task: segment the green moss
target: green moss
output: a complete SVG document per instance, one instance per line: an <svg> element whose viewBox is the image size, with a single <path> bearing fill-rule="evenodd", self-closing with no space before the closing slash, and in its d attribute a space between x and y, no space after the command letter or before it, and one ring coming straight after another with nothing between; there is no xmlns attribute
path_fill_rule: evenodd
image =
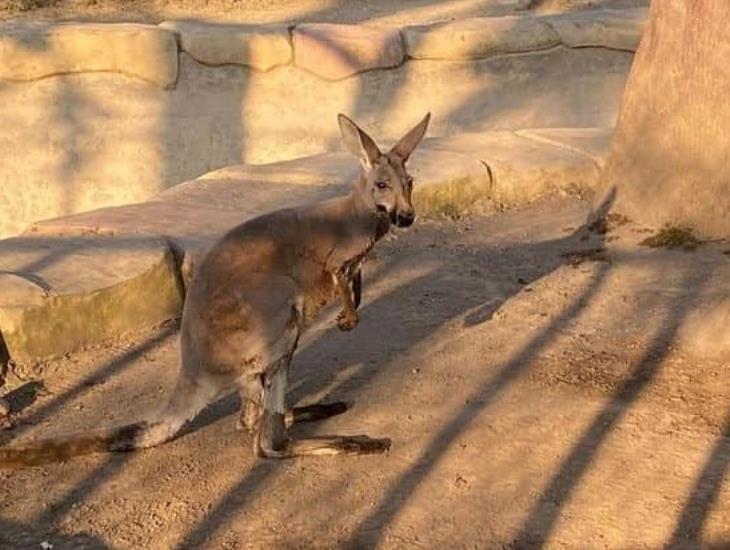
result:
<svg viewBox="0 0 730 550"><path fill-rule="evenodd" d="M643 240L640 244L655 248L668 248L673 249L678 248L693 249L702 242L695 236L690 228L683 226L676 226L667 224L663 227L655 234Z"/></svg>

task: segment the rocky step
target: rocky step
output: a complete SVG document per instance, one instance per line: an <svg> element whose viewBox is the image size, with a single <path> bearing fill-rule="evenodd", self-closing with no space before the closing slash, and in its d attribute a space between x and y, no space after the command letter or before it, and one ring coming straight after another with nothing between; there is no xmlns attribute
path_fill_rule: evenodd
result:
<svg viewBox="0 0 730 550"><path fill-rule="evenodd" d="M185 286L201 254L224 233L243 221L272 210L322 200L347 193L359 170L358 161L348 154L334 152L265 165L244 165L227 167L173 187L147 202L97 210L34 223L23 236L0 241L0 331L10 356L19 362L61 354L124 332L180 316ZM491 132L425 140L408 163L415 182L413 201L418 215L460 217L472 213L480 203L495 201L507 204L522 204L554 192L589 192L597 183L597 160L607 146L610 130L549 129L522 135L512 132Z"/></svg>

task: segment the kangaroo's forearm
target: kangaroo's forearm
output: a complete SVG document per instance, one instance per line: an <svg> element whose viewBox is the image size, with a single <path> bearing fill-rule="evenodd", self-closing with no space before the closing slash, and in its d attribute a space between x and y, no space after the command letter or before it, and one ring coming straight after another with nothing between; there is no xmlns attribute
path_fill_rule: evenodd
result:
<svg viewBox="0 0 730 550"><path fill-rule="evenodd" d="M355 327L359 321L357 312L357 308L353 294L353 290L350 285L350 279L344 272L338 271L335 275L336 286L343 304L343 308L339 315L337 320L339 329L347 331ZM359 301L359 297L356 297L357 301Z"/></svg>

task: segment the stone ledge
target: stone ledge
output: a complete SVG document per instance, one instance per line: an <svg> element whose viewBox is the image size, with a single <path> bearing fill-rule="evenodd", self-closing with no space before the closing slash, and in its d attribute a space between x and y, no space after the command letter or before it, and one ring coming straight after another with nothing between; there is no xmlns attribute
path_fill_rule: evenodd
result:
<svg viewBox="0 0 730 550"><path fill-rule="evenodd" d="M275 209L289 207L332 197L347 192L346 187L333 183L312 184L290 183L286 182L287 164L301 174L303 167L295 162L270 164L271 173L260 179L249 179L248 169L261 173L266 165L251 167L245 165L231 167L208 174L198 179L180 184L168 190L155 199L147 202L116 207L105 208L36 223L30 226L26 234L41 236L62 235L66 236L91 234L109 236L132 234L162 238L168 241L172 247L185 282L198 258L219 238L227 231L245 220ZM308 159L302 159L301 164L306 164Z"/></svg>
<svg viewBox="0 0 730 550"><path fill-rule="evenodd" d="M515 131L517 135L525 137L567 149L587 156L594 160L598 166L602 168L609 151L614 130L611 126L604 128L540 128Z"/></svg>
<svg viewBox="0 0 730 550"><path fill-rule="evenodd" d="M646 9L607 10L601 9L539 17L528 15L477 18L396 29L383 29L366 26L323 23L300 24L293 29L290 43L289 29L281 25L218 24L182 21L167 21L158 26L120 23L4 23L0 24L0 79L12 81L31 81L56 75L91 72L112 72L143 79L166 89L175 85L178 72L178 39L182 50L201 63L214 66L232 64L246 66L258 71L266 71L292 63L326 80L339 80L365 71L397 67L408 59L469 60L503 54L536 52L561 44L570 47L602 47L635 52L644 28L648 13Z"/></svg>
<svg viewBox="0 0 730 550"><path fill-rule="evenodd" d="M350 153L340 152L319 154L282 161L264 164L248 164L228 166L205 174L192 181L177 185L162 193L160 197L177 195L183 189L188 186L198 186L200 181L205 180L221 179L306 185L338 184L351 181L359 174L359 164Z"/></svg>
<svg viewBox="0 0 730 550"><path fill-rule="evenodd" d="M642 8L635 9L611 10L607 9L582 11L551 16L543 16L541 19L550 25L558 34L562 43L569 47L601 47L634 52L637 48L648 18L648 9Z"/></svg>
<svg viewBox="0 0 730 550"><path fill-rule="evenodd" d="M186 285L201 254L226 231L245 220L274 209L293 206L342 195L357 175L358 161L350 155L334 152L266 165L231 166L175 186L149 202L102 209L33 224L24 236L0 242L0 329L14 358L22 360L67 352L79 346L179 315L182 305L180 278ZM492 200L513 204L534 200L551 192L582 192L592 190L597 178L596 164L588 155L509 132L491 132L427 139L408 162L415 181L413 200L418 214L457 217L473 212L480 202ZM572 141L573 148L591 141L590 129L561 129Z"/></svg>
<svg viewBox="0 0 730 550"><path fill-rule="evenodd" d="M267 71L275 67L290 64L292 57L292 49L289 40L289 33L287 27L274 25L260 26L204 23L181 21L171 21L160 24L161 28L177 32L180 38L180 48L201 63L214 66L230 64L243 65L259 71Z"/></svg>
<svg viewBox="0 0 730 550"><path fill-rule="evenodd" d="M143 79L164 88L172 87L176 83L178 68L177 40L173 32L152 25L130 24L62 23L54 25L34 24L0 24L0 79L15 81L30 81L61 74L92 72L113 72Z"/></svg>
<svg viewBox="0 0 730 550"><path fill-rule="evenodd" d="M407 53L412 59L463 60L478 59L500 54L518 53L543 50L560 44L560 37L549 25L532 16L506 16L491 18L472 18L448 23L409 27L403 30Z"/></svg>
<svg viewBox="0 0 730 550"><path fill-rule="evenodd" d="M482 133L464 134L443 138L433 138L424 142L423 148L463 153L482 162L488 167L491 177L491 199L503 204L514 205L530 202L552 193L583 195L593 192L598 183L598 168L592 159L564 148L523 137L509 131L495 131Z"/></svg>
<svg viewBox="0 0 730 550"><path fill-rule="evenodd" d="M474 213L481 205L492 197L492 181L486 166L472 156L450 151L444 151L426 148L418 148L414 153L408 164L409 170L414 179L412 201L417 214L423 216L435 216L458 217Z"/></svg>
<svg viewBox="0 0 730 550"><path fill-rule="evenodd" d="M405 61L405 54L400 32L396 30L378 29L360 25L348 25L317 23L319 24L302 24L295 27L292 33L295 65L327 80L339 80L367 70L397 67Z"/></svg>
<svg viewBox="0 0 730 550"><path fill-rule="evenodd" d="M173 256L165 241L159 238L128 235L112 237L88 236L23 236L0 241L0 331L12 360L23 362L62 354L85 345L178 316L182 306L182 296Z"/></svg>

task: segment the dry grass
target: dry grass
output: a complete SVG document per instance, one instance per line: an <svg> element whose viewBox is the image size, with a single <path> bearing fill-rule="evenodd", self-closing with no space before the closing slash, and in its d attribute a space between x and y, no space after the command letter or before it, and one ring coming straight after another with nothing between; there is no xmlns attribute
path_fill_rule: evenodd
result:
<svg viewBox="0 0 730 550"><path fill-rule="evenodd" d="M693 249L697 247L702 242L693 234L692 229L684 226L677 226L668 224L663 227L655 234L642 240L640 244L654 248L665 248L674 249L678 248Z"/></svg>
<svg viewBox="0 0 730 550"><path fill-rule="evenodd" d="M6 0L0 3L0 11L23 12L51 6L56 0Z"/></svg>

